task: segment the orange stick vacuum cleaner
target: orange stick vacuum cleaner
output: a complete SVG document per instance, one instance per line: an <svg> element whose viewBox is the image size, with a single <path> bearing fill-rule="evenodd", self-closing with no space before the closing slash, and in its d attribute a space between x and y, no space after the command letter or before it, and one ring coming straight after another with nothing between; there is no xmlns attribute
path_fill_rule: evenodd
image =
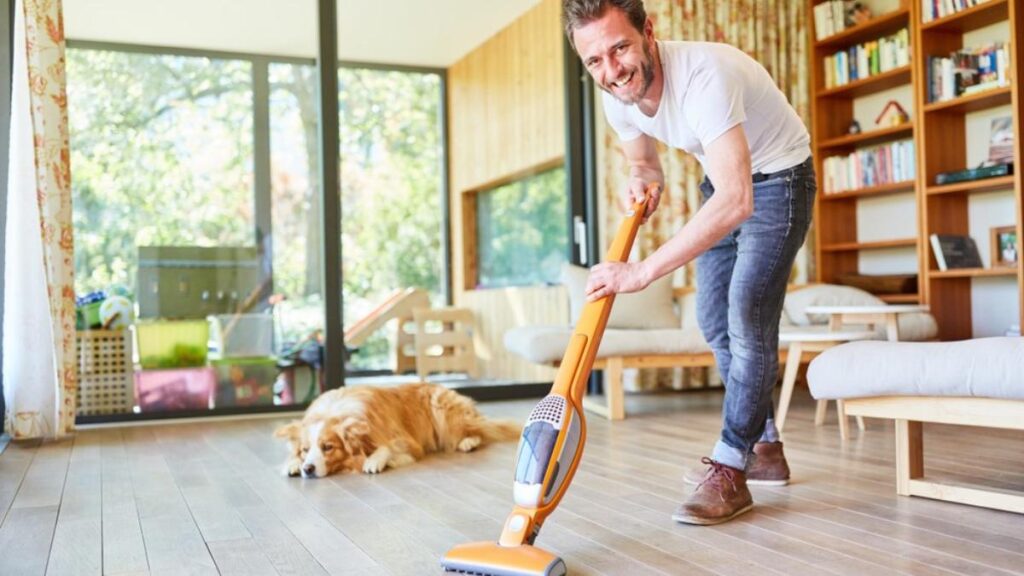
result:
<svg viewBox="0 0 1024 576"><path fill-rule="evenodd" d="M513 489L514 507L506 520L499 540L464 544L453 547L440 562L446 572L494 576L561 576L567 573L565 562L559 557L533 545L544 520L553 512L567 489L581 458L586 435L582 399L614 299L612 295L585 304L562 360L550 393L538 403L527 419L518 449ZM645 203L639 201L626 215L606 256L606 261L622 262L627 259L643 216Z"/></svg>

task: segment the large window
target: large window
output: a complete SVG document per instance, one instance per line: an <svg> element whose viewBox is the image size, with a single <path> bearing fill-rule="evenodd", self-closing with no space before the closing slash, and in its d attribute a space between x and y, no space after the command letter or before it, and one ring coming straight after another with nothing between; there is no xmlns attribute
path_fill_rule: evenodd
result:
<svg viewBox="0 0 1024 576"><path fill-rule="evenodd" d="M559 167L477 194L477 207L478 285L482 288L557 283L561 264L567 260L568 238L566 219L567 207L566 178L564 168Z"/></svg>
<svg viewBox="0 0 1024 576"><path fill-rule="evenodd" d="M342 69L339 74L342 207L343 284L346 324L351 324L378 307L388 295L398 289L421 288L430 293L434 305L442 304L443 253L442 248L441 168L442 162L440 104L440 75L433 73L405 72L359 68ZM393 322L360 346L350 363L356 369L385 369L393 366L397 324Z"/></svg>
<svg viewBox="0 0 1024 576"><path fill-rule="evenodd" d="M68 98L73 173L76 285L78 293L102 289L114 283L130 286L136 282L138 246L234 246L254 244L254 207L252 187L252 65L246 61L86 49L68 50Z"/></svg>
<svg viewBox="0 0 1024 576"><path fill-rule="evenodd" d="M137 308L137 378L143 379L135 410L145 412L250 407L304 402L316 395L313 381L283 391L275 379L282 357L291 358L301 343L315 343L325 324L323 285L323 218L316 69L312 60L79 42L68 48L68 86L73 174L76 286L79 296L102 290L105 296L127 292ZM441 117L442 76L436 71L405 71L343 67L339 69L344 323L351 326L396 288L415 287L427 290L436 304L443 300L442 168L444 164ZM395 327L393 323L361 344L347 364L350 369L391 368ZM155 375L168 369L181 369L181 379ZM195 330L209 321L210 334ZM211 389L207 404L201 392Z"/></svg>
<svg viewBox="0 0 1024 576"><path fill-rule="evenodd" d="M339 69L339 108L342 191L343 299L346 324L351 325L375 309L396 289L421 288L429 292L434 304L441 304L443 274L441 186L442 149L440 115L441 76L437 73L348 67ZM276 239L274 256L275 286L296 298L319 292L310 279L319 279L320 209L313 176L316 172L316 121L314 68L309 65L279 63L270 65L273 216ZM357 347L348 364L354 370L387 370L394 364L397 323L392 322Z"/></svg>

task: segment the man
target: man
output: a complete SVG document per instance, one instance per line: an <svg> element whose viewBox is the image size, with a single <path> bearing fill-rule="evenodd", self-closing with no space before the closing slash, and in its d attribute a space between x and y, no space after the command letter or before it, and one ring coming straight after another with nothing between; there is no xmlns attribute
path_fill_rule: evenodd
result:
<svg viewBox="0 0 1024 576"><path fill-rule="evenodd" d="M660 185L647 204L645 219L657 208L664 179L654 140L696 155L707 175L701 186L705 202L683 228L641 263L603 263L592 268L587 286L588 299L594 300L613 293L640 291L654 280L696 259L698 322L713 351L726 388L722 432L701 475L690 479L698 486L672 517L679 522L708 525L728 521L753 507L747 482L787 484L789 471L772 418L772 391L778 375L778 327L789 273L809 226L816 189L807 130L763 67L736 48L718 43L657 41L641 0L563 0L563 22L567 35L593 79L602 90L606 118L619 135L630 170L626 200L640 199L648 182Z"/></svg>

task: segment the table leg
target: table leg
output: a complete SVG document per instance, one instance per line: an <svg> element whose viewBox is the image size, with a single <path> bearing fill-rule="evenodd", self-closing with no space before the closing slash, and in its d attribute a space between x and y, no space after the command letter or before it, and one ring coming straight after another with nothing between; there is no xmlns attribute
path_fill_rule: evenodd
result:
<svg viewBox="0 0 1024 576"><path fill-rule="evenodd" d="M826 416L827 410L827 400L822 399L817 401L815 416L815 426L819 426L823 425Z"/></svg>
<svg viewBox="0 0 1024 576"><path fill-rule="evenodd" d="M845 410L844 400L838 398L836 401L838 421L840 434L842 440L846 440L849 438L848 423L848 419Z"/></svg>
<svg viewBox="0 0 1024 576"><path fill-rule="evenodd" d="M802 346L800 342L793 342L789 346L783 379L783 383L778 408L775 419L776 428L781 436L784 427L801 359L802 353Z"/></svg>
<svg viewBox="0 0 1024 576"><path fill-rule="evenodd" d="M894 342L899 340L898 325L898 314L886 314L886 328L887 340Z"/></svg>

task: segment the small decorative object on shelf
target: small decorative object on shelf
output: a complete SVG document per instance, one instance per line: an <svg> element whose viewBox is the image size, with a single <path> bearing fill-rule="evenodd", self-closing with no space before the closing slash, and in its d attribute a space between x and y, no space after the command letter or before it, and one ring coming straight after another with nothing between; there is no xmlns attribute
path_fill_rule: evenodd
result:
<svg viewBox="0 0 1024 576"><path fill-rule="evenodd" d="M864 2L853 2L848 4L846 14L846 27L862 24L868 21L872 18L872 11Z"/></svg>
<svg viewBox="0 0 1024 576"><path fill-rule="evenodd" d="M860 134L862 130L860 125L857 120L852 120L849 125L847 129L847 133L853 135Z"/></svg>
<svg viewBox="0 0 1024 576"><path fill-rule="evenodd" d="M989 152L987 164L1005 164L1013 162L1013 158L1014 136L1013 131L1012 116L992 118L990 133Z"/></svg>
<svg viewBox="0 0 1024 576"><path fill-rule="evenodd" d="M895 100L890 100L885 106L879 115L876 117L875 124L885 126L897 126L909 121L909 115L903 107Z"/></svg>
<svg viewBox="0 0 1024 576"><path fill-rule="evenodd" d="M991 228L991 238L990 245L991 261L992 267L1016 267L1018 264L1020 248L1018 242L1016 227L1012 225Z"/></svg>

